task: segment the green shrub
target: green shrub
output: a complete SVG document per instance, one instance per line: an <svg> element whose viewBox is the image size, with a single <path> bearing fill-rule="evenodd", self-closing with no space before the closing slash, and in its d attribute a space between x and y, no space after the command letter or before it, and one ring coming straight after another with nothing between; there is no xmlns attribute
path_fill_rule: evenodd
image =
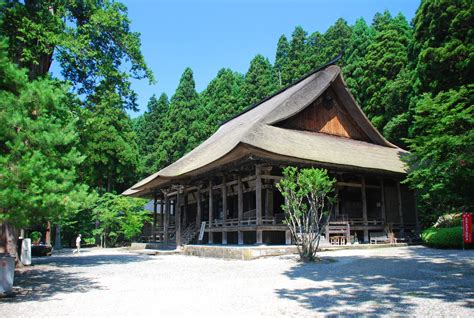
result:
<svg viewBox="0 0 474 318"><path fill-rule="evenodd" d="M423 241L427 246L439 248L461 248L463 240L462 235L462 226L455 226L457 227L443 228L438 228L432 227L427 229L423 232L421 236Z"/></svg>
<svg viewBox="0 0 474 318"><path fill-rule="evenodd" d="M39 242L42 236L42 234L41 233L37 231L32 231L34 232L31 232L29 236L30 236L32 243L36 243Z"/></svg>
<svg viewBox="0 0 474 318"><path fill-rule="evenodd" d="M85 238L83 239L84 243L83 245L86 246L94 246L96 243L95 238L91 237L93 238Z"/></svg>

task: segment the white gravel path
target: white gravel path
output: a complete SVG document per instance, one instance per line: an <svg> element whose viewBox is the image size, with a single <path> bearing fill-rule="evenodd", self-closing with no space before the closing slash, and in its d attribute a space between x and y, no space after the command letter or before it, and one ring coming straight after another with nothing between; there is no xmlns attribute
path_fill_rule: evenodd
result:
<svg viewBox="0 0 474 318"><path fill-rule="evenodd" d="M97 249L87 250L77 257L66 253L48 258L35 259L36 265L24 270L17 276L15 284L18 295L14 298L0 300L0 317L43 317L70 316L75 317L106 316L205 317L223 316L287 316L310 317L337 314L347 315L474 316L474 251L433 250L421 247L393 248L326 252L321 255L334 261L320 264L300 264L292 257L277 257L248 261L208 259L180 255L150 256L133 254L117 249Z"/></svg>

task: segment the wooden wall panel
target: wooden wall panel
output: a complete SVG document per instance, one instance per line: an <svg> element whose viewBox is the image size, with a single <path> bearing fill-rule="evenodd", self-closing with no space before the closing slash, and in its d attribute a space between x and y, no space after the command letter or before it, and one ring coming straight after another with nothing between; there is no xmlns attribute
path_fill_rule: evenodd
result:
<svg viewBox="0 0 474 318"><path fill-rule="evenodd" d="M292 117L285 120L278 124L278 126L284 128L309 131L323 133L357 140L370 141L366 134L362 131L352 119L338 100L332 89L328 89L323 95L301 112Z"/></svg>

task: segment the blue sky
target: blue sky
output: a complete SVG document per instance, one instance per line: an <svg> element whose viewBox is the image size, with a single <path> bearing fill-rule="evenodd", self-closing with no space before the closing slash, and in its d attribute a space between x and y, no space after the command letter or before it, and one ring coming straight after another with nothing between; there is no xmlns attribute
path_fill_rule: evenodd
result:
<svg viewBox="0 0 474 318"><path fill-rule="evenodd" d="M193 69L197 91L202 91L222 67L228 67L236 71L244 73L248 70L250 60L257 54L263 54L273 62L277 41L281 34L286 34L289 38L295 26L300 25L309 33L316 31L323 32L341 16L352 25L357 18L363 17L370 23L375 13L388 10L394 15L401 11L411 21L419 4L418 0L312 0L220 0L121 0L127 5L132 23L132 31L141 32L142 51L157 80L157 84L150 86L145 80L133 82L133 87L139 95L140 112L130 112L131 117L136 117L145 110L149 98L154 94L168 93L169 98L174 93L182 73L187 66Z"/></svg>

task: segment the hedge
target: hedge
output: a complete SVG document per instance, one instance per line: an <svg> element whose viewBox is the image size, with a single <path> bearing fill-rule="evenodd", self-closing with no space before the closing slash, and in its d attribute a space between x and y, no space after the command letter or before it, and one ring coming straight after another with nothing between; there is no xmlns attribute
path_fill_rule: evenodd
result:
<svg viewBox="0 0 474 318"><path fill-rule="evenodd" d="M442 228L438 228L432 227L427 229L422 233L421 237L423 241L427 246L441 248L462 248L462 226L455 226L457 227ZM471 246L465 246L471 248L473 244L468 244Z"/></svg>

